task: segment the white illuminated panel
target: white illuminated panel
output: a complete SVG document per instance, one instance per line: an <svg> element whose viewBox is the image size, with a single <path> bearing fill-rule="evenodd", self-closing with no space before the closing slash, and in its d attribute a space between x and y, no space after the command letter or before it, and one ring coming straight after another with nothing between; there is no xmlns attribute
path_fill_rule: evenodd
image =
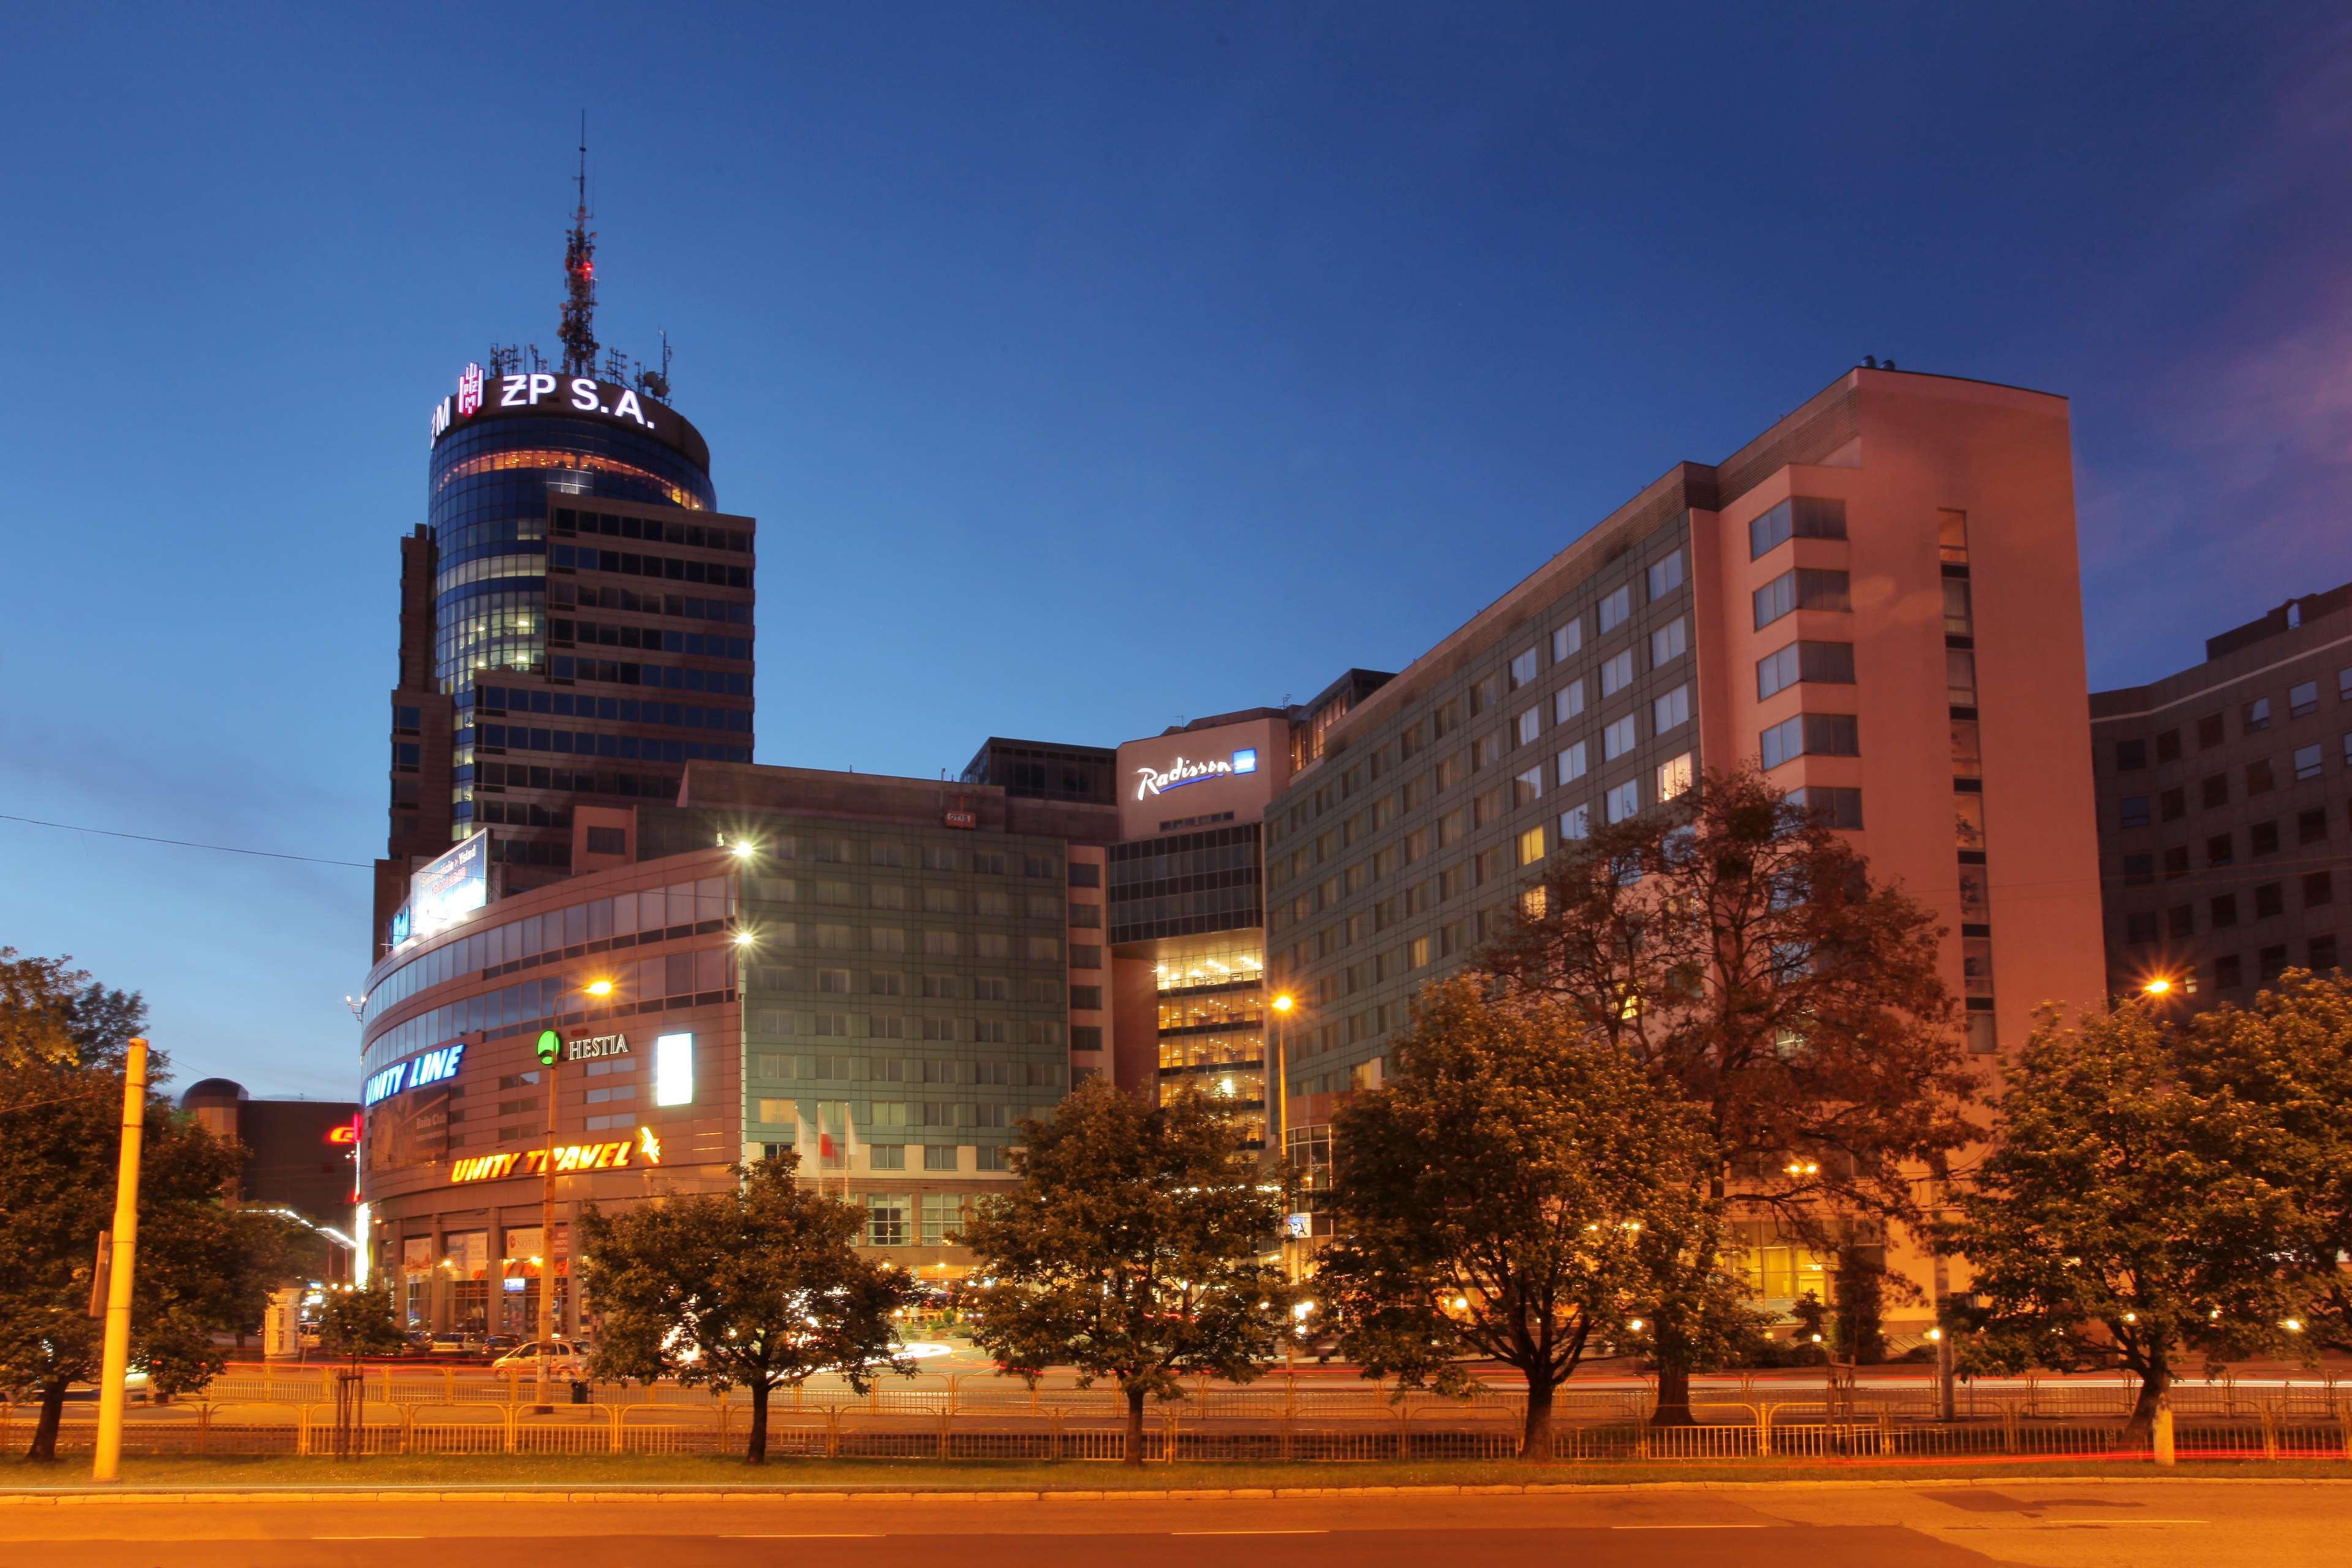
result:
<svg viewBox="0 0 2352 1568"><path fill-rule="evenodd" d="M656 1040L655 1063L655 1104L665 1107L692 1103L694 1096L694 1037L689 1033L662 1035Z"/></svg>

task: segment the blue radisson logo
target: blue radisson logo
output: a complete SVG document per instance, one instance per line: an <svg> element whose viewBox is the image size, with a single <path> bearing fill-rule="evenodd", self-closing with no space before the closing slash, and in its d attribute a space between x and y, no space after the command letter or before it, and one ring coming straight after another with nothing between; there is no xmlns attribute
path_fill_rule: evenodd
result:
<svg viewBox="0 0 2352 1568"><path fill-rule="evenodd" d="M394 1094L456 1077L467 1045L462 1041L454 1041L437 1047L381 1070L368 1078L363 1088L363 1106L370 1107Z"/></svg>
<svg viewBox="0 0 2352 1568"><path fill-rule="evenodd" d="M1257 768L1257 752L1254 747L1233 752L1228 759L1194 761L1179 756L1166 768L1138 767L1139 777L1137 799L1146 799L1173 788L1209 778L1255 773Z"/></svg>

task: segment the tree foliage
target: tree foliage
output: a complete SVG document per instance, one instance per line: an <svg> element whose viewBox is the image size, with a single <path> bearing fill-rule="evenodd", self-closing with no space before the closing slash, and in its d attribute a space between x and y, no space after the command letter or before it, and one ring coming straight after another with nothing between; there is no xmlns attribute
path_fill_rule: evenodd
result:
<svg viewBox="0 0 2352 1568"><path fill-rule="evenodd" d="M2201 1356L2210 1369L2231 1358L2289 1349L2283 1321L2294 1314L2294 1278L2279 1267L2279 1241L2296 1233L2293 1193L2267 1182L2242 1155L2263 1143L2264 1115L2259 1107L2186 1072L2179 1037L2147 1004L2136 1002L2063 1027L2048 1013L2011 1068L1988 1154L1955 1195L1957 1217L1937 1227L1940 1245L1965 1255L1979 1305L1956 1348L1963 1367L2011 1371L2032 1366L2127 1370L2141 1382L2133 1421L2147 1425L2187 1355Z"/></svg>
<svg viewBox="0 0 2352 1568"><path fill-rule="evenodd" d="M588 1297L602 1322L590 1369L596 1377L648 1380L665 1376L721 1391L742 1385L751 1395L752 1419L745 1458L752 1464L764 1463L770 1394L821 1373L837 1373L862 1393L881 1372L912 1373L912 1363L895 1354L894 1313L912 1298L912 1285L900 1271L866 1258L854 1245L866 1221L861 1209L796 1183L793 1158L739 1167L740 1185L727 1194L665 1197L609 1216L592 1205L580 1219Z"/></svg>
<svg viewBox="0 0 2352 1568"><path fill-rule="evenodd" d="M1718 1161L1716 1187L1736 1214L1768 1215L1785 1230L1824 1245L1855 1214L1916 1221L1915 1163L1941 1157L1973 1135L1961 1111L1973 1094L1941 965L1938 928L1928 911L1898 889L1874 882L1852 843L1749 770L1709 773L1682 799L1565 846L1547 865L1538 889L1474 963L1473 971L1564 1009L1585 1039L1632 1055L1664 1096L1698 1104ZM1660 1345L1660 1419L1687 1420L1687 1372L1674 1343Z"/></svg>
<svg viewBox="0 0 2352 1568"><path fill-rule="evenodd" d="M404 1336L396 1316L392 1289L388 1282L327 1292L319 1317L320 1348L329 1355L345 1355L355 1364L362 1356L394 1354L404 1348Z"/></svg>
<svg viewBox="0 0 2352 1568"><path fill-rule="evenodd" d="M1372 1376L1398 1375L1402 1386L1466 1392L1471 1362L1499 1361L1522 1373L1528 1390L1521 1458L1549 1460L1554 1393L1597 1342L1641 1338L1663 1314L1689 1332L1735 1332L1751 1323L1721 1265L1720 1214L1708 1191L1715 1163L1696 1108L1658 1094L1629 1051L1583 1038L1560 1007L1529 996L1491 1001L1480 983L1459 976L1425 988L1389 1082L1349 1101L1334 1118L1333 1243L1323 1255L1316 1282L1340 1329L1340 1349Z"/></svg>
<svg viewBox="0 0 2352 1568"><path fill-rule="evenodd" d="M1024 1121L1012 1158L1022 1181L1014 1193L984 1201L962 1237L981 1279L974 1340L1009 1367L1033 1373L1054 1364L1076 1367L1082 1387L1101 1377L1114 1380L1128 1400L1127 1462L1140 1463L1143 1401L1180 1397L1181 1376L1200 1374L1248 1382L1279 1352L1289 1291L1273 1257L1284 1213L1281 1190L1244 1150L1240 1127L1205 1098L1190 1094L1163 1106L1148 1105L1096 1079L1064 1099L1050 1121Z"/></svg>
<svg viewBox="0 0 2352 1568"><path fill-rule="evenodd" d="M2352 1255L2352 982L2339 973L2319 979L2304 971L2289 971L2248 1008L2221 1007L2193 1018L2179 1046L2184 1077L2200 1095L2233 1101L2247 1112L2234 1123L2242 1133L2231 1161L2292 1199L2292 1229L2273 1240L2279 1258L2296 1287L2298 1316L2312 1348L2352 1352L2352 1280L2341 1260Z"/></svg>

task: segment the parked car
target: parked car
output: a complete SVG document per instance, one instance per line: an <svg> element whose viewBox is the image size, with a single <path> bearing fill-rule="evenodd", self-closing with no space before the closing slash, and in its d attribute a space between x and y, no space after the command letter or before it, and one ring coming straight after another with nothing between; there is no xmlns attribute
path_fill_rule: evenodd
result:
<svg viewBox="0 0 2352 1568"><path fill-rule="evenodd" d="M552 1346L549 1363L551 1373L568 1378L581 1375L586 1361L585 1347L561 1339L550 1342ZM535 1373L541 1342L531 1341L522 1342L495 1361L493 1370L517 1369L528 1373Z"/></svg>
<svg viewBox="0 0 2352 1568"><path fill-rule="evenodd" d="M467 1349L467 1337L462 1331L451 1330L433 1332L428 1338L427 1346L430 1352L440 1354L461 1354Z"/></svg>

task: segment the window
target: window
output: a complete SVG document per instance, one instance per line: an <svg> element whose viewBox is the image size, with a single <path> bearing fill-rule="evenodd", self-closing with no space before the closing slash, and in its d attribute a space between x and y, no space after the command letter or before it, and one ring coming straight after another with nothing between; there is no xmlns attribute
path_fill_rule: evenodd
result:
<svg viewBox="0 0 2352 1568"><path fill-rule="evenodd" d="M1557 782L1565 784L1584 775L1588 772L1587 742L1579 741L1559 752L1557 758Z"/></svg>
<svg viewBox="0 0 2352 1568"><path fill-rule="evenodd" d="M1563 661L1581 649L1583 640L1580 616L1570 620L1554 631L1551 641L1552 657L1555 662Z"/></svg>
<svg viewBox="0 0 2352 1568"><path fill-rule="evenodd" d="M1971 792L1955 793L1956 841L1958 847L1964 850L1982 851L1985 847L1986 840L1982 795Z"/></svg>
<svg viewBox="0 0 2352 1568"><path fill-rule="evenodd" d="M2242 710L2242 731L2250 734L2265 731L2270 727L2272 717L2270 698L2264 697L2256 699L2245 704Z"/></svg>
<svg viewBox="0 0 2352 1568"><path fill-rule="evenodd" d="M869 1156L869 1168L876 1170L904 1170L906 1166L905 1145L869 1144L867 1148Z"/></svg>
<svg viewBox="0 0 2352 1568"><path fill-rule="evenodd" d="M2186 847L2167 847L2163 852L2163 875L2167 880L2180 879L2187 876L2189 868L2189 851Z"/></svg>
<svg viewBox="0 0 2352 1568"><path fill-rule="evenodd" d="M1792 537L1845 539L1847 535L1843 500L1793 497L1768 510L1749 523L1751 559L1758 558Z"/></svg>
<svg viewBox="0 0 2352 1568"><path fill-rule="evenodd" d="M1858 788L1810 787L1790 792L1788 798L1790 805L1820 825L1837 829L1861 829L1864 825L1862 791Z"/></svg>
<svg viewBox="0 0 2352 1568"><path fill-rule="evenodd" d="M2227 805L2230 798L2229 780L2226 774L2215 774L2203 779L2200 786L2202 805L2209 810Z"/></svg>
<svg viewBox="0 0 2352 1568"><path fill-rule="evenodd" d="M910 1245L909 1216L912 1202L910 1194L865 1194L867 1216L867 1244L876 1247L899 1247Z"/></svg>
<svg viewBox="0 0 2352 1568"><path fill-rule="evenodd" d="M626 832L625 828L591 826L585 829L587 852L593 854L624 856L627 854Z"/></svg>
<svg viewBox="0 0 2352 1568"><path fill-rule="evenodd" d="M1949 721L1951 760L1956 774L1973 776L1981 772L1980 731L1979 723L1972 720L1953 719Z"/></svg>
<svg viewBox="0 0 2352 1568"><path fill-rule="evenodd" d="M2147 745L2144 738L2116 742L2115 750L2115 765L2117 771L2132 771L2147 767Z"/></svg>
<svg viewBox="0 0 2352 1568"><path fill-rule="evenodd" d="M2261 948L2258 957L2260 977L2262 984L2269 984L2277 980L2286 966L2286 948L2283 943Z"/></svg>
<svg viewBox="0 0 2352 1568"><path fill-rule="evenodd" d="M2247 764L2247 792L2249 795L2268 792L2275 787L2274 767L2271 760L2266 758Z"/></svg>
<svg viewBox="0 0 2352 1568"><path fill-rule="evenodd" d="M951 1194L924 1194L925 1227L925 1245L941 1245L947 1238L947 1234L960 1219L958 1200ZM957 1167L957 1151L954 1145L936 1144L924 1146L923 1170L953 1172Z"/></svg>
<svg viewBox="0 0 2352 1568"><path fill-rule="evenodd" d="M1628 686L1633 678L1633 653L1627 648L1612 657L1601 665L1600 671L1600 694L1605 699Z"/></svg>
<svg viewBox="0 0 2352 1568"><path fill-rule="evenodd" d="M1650 641L1653 668L1661 667L1682 656L1687 649L1687 632L1685 617L1677 617L1653 631Z"/></svg>
<svg viewBox="0 0 2352 1568"><path fill-rule="evenodd" d="M1855 680L1853 646L1847 643L1804 641L1790 644L1762 660L1757 666L1759 700L1765 699L1800 681L1851 685Z"/></svg>
<svg viewBox="0 0 2352 1568"><path fill-rule="evenodd" d="M1601 600L1597 614L1598 630L1604 635L1624 622L1630 616L1631 602L1631 584L1624 584L1613 590Z"/></svg>
<svg viewBox="0 0 2352 1568"><path fill-rule="evenodd" d="M2323 753L2321 746L2315 743L2296 749L2293 754L2294 777L2299 782L2321 777L2323 771Z"/></svg>
<svg viewBox="0 0 2352 1568"><path fill-rule="evenodd" d="M2324 841L2328 836L2327 810L2323 806L2304 809L2297 816L2297 838L2300 845L2307 845Z"/></svg>
<svg viewBox="0 0 2352 1568"><path fill-rule="evenodd" d="M2318 689L2316 681L2305 681L2291 687L2288 696L2291 717L2302 717L2315 710L2318 704Z"/></svg>
<svg viewBox="0 0 2352 1568"><path fill-rule="evenodd" d="M2279 916L2284 910L2283 883L2273 882L2258 885L2254 889L2254 916L2257 920Z"/></svg>
<svg viewBox="0 0 2352 1568"><path fill-rule="evenodd" d="M1586 705L1583 681L1580 679L1569 682L1554 694L1553 703L1555 722L1563 722L1583 712Z"/></svg>
<svg viewBox="0 0 2352 1568"><path fill-rule="evenodd" d="M1605 802L1608 821L1612 824L1623 821L1637 814L1641 808L1639 784L1637 780L1624 783L1608 791Z"/></svg>
<svg viewBox="0 0 2352 1568"><path fill-rule="evenodd" d="M2233 835L2223 834L2209 838L2206 846L2209 867L2227 867L2234 863L2233 844Z"/></svg>
<svg viewBox="0 0 2352 1568"><path fill-rule="evenodd" d="M2209 924L2211 929L2220 930L2234 927L2238 921L2237 900L2235 894L2223 894L2210 899Z"/></svg>
<svg viewBox="0 0 2352 1568"><path fill-rule="evenodd" d="M2225 740L2223 717L2218 713L2201 717L2198 722L2198 739L2200 749L2210 749L2223 744Z"/></svg>
<svg viewBox="0 0 2352 1568"><path fill-rule="evenodd" d="M1965 579L1945 578L1942 582L1944 606L1945 631L1948 637L1971 637L1973 634L1970 584Z"/></svg>
<svg viewBox="0 0 2352 1568"><path fill-rule="evenodd" d="M1580 805L1562 814L1559 820L1559 836L1563 842L1586 839L1590 835L1590 805Z"/></svg>
<svg viewBox="0 0 2352 1568"><path fill-rule="evenodd" d="M1538 655L1536 648L1528 647L1513 658L1508 667L1507 677L1507 689L1516 690L1531 682L1537 674Z"/></svg>
<svg viewBox="0 0 2352 1568"><path fill-rule="evenodd" d="M2313 937L2309 942L2307 967L2315 973L2323 974L2338 967L2337 939L2333 933Z"/></svg>
<svg viewBox="0 0 2352 1568"><path fill-rule="evenodd" d="M1993 1013L1979 1011L1967 1014L1966 1018L1967 1049L1973 1054L1987 1055L1995 1054L1998 1049L1996 1024Z"/></svg>
<svg viewBox="0 0 2352 1568"><path fill-rule="evenodd" d="M1938 542L1940 560L1946 563L1965 564L1969 559L1966 512L1958 510L1945 510L1938 511Z"/></svg>
<svg viewBox="0 0 2352 1568"><path fill-rule="evenodd" d="M2156 760L2159 765L2178 761L2181 754L2180 736L2178 729L2169 729L2158 733L2156 738Z"/></svg>
<svg viewBox="0 0 2352 1568"><path fill-rule="evenodd" d="M2152 943L2158 939L2158 922L2157 914L2152 911L2128 913L2126 918L2126 942L2134 944Z"/></svg>
<svg viewBox="0 0 2352 1568"><path fill-rule="evenodd" d="M2120 826L2126 828L2138 828L2149 826L2149 797L2143 795L2123 796L2120 802Z"/></svg>
<svg viewBox="0 0 2352 1568"><path fill-rule="evenodd" d="M2257 857L2276 853L2280 847L2280 837L2276 821L2265 821L2252 825L2250 828L2250 855Z"/></svg>
<svg viewBox="0 0 2352 1568"><path fill-rule="evenodd" d="M1603 760L1613 760L1632 751L1637 743L1635 717L1629 713L1610 723L1603 731Z"/></svg>
<svg viewBox="0 0 2352 1568"><path fill-rule="evenodd" d="M1654 733L1664 734L1689 721L1689 688L1685 683L1654 700Z"/></svg>
<svg viewBox="0 0 2352 1568"><path fill-rule="evenodd" d="M1688 792L1695 781L1695 763L1693 754L1685 752L1658 766L1656 781L1656 796L1662 802L1677 798Z"/></svg>
<svg viewBox="0 0 2352 1568"><path fill-rule="evenodd" d="M1963 938L1962 944L1964 992L1969 997L1990 997L1993 994L1992 952L1990 940L1983 938Z"/></svg>
<svg viewBox="0 0 2352 1568"><path fill-rule="evenodd" d="M2170 908L2168 912L2168 934L2172 937L2184 939L2194 936L2194 905L2178 905Z"/></svg>
<svg viewBox="0 0 2352 1568"><path fill-rule="evenodd" d="M1541 727L1540 710L1531 707L1519 715L1515 727L1515 743L1522 745L1531 743L1539 737Z"/></svg>
<svg viewBox="0 0 2352 1568"><path fill-rule="evenodd" d="M1678 551L1673 554L1651 564L1647 573L1648 598L1655 602L1682 585L1684 579L1683 558Z"/></svg>
<svg viewBox="0 0 2352 1568"><path fill-rule="evenodd" d="M1517 773L1513 780L1512 799L1514 807L1525 806L1539 798L1543 792L1543 770L1538 766Z"/></svg>
<svg viewBox="0 0 2352 1568"><path fill-rule="evenodd" d="M2177 786L2161 791L2159 798L2161 819L2168 822L2178 820L2186 814L2185 789Z"/></svg>
<svg viewBox="0 0 2352 1568"><path fill-rule="evenodd" d="M1975 663L1972 650L1948 648L1946 654L1948 682L1948 700L1951 705L1962 707L1974 707L1978 702Z"/></svg>
<svg viewBox="0 0 2352 1568"><path fill-rule="evenodd" d="M1854 715L1801 714L1762 731L1759 750L1767 770L1801 754L1858 755L1858 725Z"/></svg>
<svg viewBox="0 0 2352 1568"><path fill-rule="evenodd" d="M1075 1010L1100 1010L1103 1005L1103 986L1097 985L1072 985L1069 989L1069 1006Z"/></svg>
<svg viewBox="0 0 2352 1568"><path fill-rule="evenodd" d="M2154 882L2154 856L2147 854L2126 855L2121 858L2126 886L2148 886Z"/></svg>
<svg viewBox="0 0 2352 1568"><path fill-rule="evenodd" d="M1797 610L1843 611L1851 609L1847 573L1800 568L1782 574L1753 593L1754 626L1759 629Z"/></svg>
<svg viewBox="0 0 2352 1568"><path fill-rule="evenodd" d="M2230 954L2218 957L2213 962L2214 984L2217 988L2234 988L2242 984L2242 970L2241 955Z"/></svg>
<svg viewBox="0 0 2352 1568"><path fill-rule="evenodd" d="M1518 866L1524 867L1539 864L1546 856L1546 837L1544 826L1538 826L1528 829L1518 835L1516 844Z"/></svg>

